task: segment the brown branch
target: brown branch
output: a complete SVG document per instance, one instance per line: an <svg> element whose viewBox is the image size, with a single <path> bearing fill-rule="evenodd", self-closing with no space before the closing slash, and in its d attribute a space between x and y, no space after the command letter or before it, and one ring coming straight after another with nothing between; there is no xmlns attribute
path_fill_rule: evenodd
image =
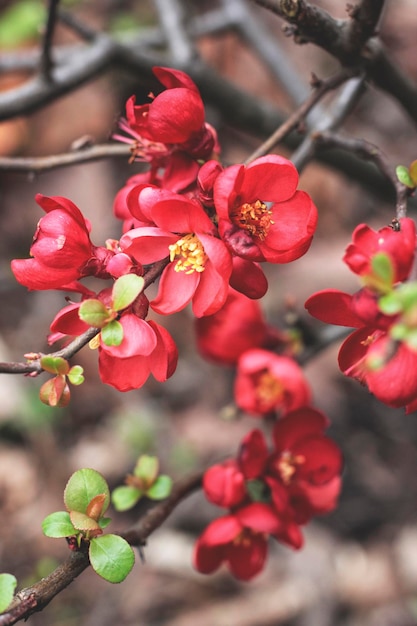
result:
<svg viewBox="0 0 417 626"><path fill-rule="evenodd" d="M353 52L361 50L363 45L367 42L368 39L376 35L376 27L381 15L384 6L385 0L361 0L360 4L352 5L347 5L347 9L351 20L348 30L347 39L347 45L350 45Z"/></svg>
<svg viewBox="0 0 417 626"><path fill-rule="evenodd" d="M43 78L48 81L52 80L51 72L53 65L53 63L51 55L52 41L56 23L58 6L60 0L49 0L48 5L48 14L46 26L43 40L42 51L40 59L40 73Z"/></svg>
<svg viewBox="0 0 417 626"><path fill-rule="evenodd" d="M320 148L338 148L353 153L360 158L373 162L387 179L392 183L396 193L396 215L398 219L406 216L407 206L408 188L399 181L397 177L394 169L389 162L385 154L375 145L363 139L354 139L341 136L330 131L316 132L312 138Z"/></svg>
<svg viewBox="0 0 417 626"><path fill-rule="evenodd" d="M255 3L271 11L291 24L291 33L297 43L304 43L309 42L321 47L341 62L345 67L354 67L364 70L377 87L391 94L407 112L413 121L417 124L417 90L415 86L389 58L381 43L377 38L369 39L366 44L360 39L361 48L352 50L352 32L355 32L350 19L336 20L321 8L312 5L304 0L254 0ZM372 15L373 21L378 14L378 5L382 10L381 1L377 0L376 8ZM369 4L367 1L363 6L363 14L370 15ZM363 28L362 34L366 33Z"/></svg>
<svg viewBox="0 0 417 626"><path fill-rule="evenodd" d="M26 619L32 614L43 610L51 601L57 595L62 591L89 566L88 554L80 551L72 554L66 561L55 569L52 573L33 585L19 592L6 612L0 615L0 626L11 626L21 620ZM175 484L169 497L156 505L148 511L144 515L136 524L126 531L120 534L133 546L143 546L150 535L163 523L182 500L201 487L202 477L202 471L179 481Z"/></svg>
<svg viewBox="0 0 417 626"><path fill-rule="evenodd" d="M38 375L44 371L41 365L41 357L45 355L36 354L37 358L24 363L22 362L0 362L0 373L11 374L29 374ZM93 327L88 329L85 333L75 338L72 342L62 349L48 354L52 357L60 357L67 360L71 358L94 338L101 330ZM144 290L157 279L161 274L163 270L170 261L169 257L150 265L144 275Z"/></svg>
<svg viewBox="0 0 417 626"><path fill-rule="evenodd" d="M131 156L130 145L116 144L105 144L88 147L61 154L53 155L42 157L0 157L0 171L40 174L49 171L66 166L76 165L82 163L97 161L105 158L122 157L127 157Z"/></svg>
<svg viewBox="0 0 417 626"><path fill-rule="evenodd" d="M257 158L268 153L293 130L297 127L315 105L322 99L325 94L341 85L355 74L352 70L343 70L326 80L320 81L315 78L314 90L310 96L284 123L279 126L277 130L246 159L245 164L248 164Z"/></svg>

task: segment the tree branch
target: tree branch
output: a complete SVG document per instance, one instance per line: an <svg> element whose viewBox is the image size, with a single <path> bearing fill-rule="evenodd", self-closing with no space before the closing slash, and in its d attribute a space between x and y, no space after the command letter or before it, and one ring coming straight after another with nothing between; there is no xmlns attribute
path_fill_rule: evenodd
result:
<svg viewBox="0 0 417 626"><path fill-rule="evenodd" d="M266 154L272 150L277 144L285 138L287 134L296 128L314 106L322 99L325 94L339 86L352 77L353 73L350 69L338 73L326 80L321 81L314 77L315 84L313 84L314 90L310 96L284 123L279 126L277 130L246 159L245 164L248 164L257 158Z"/></svg>
<svg viewBox="0 0 417 626"><path fill-rule="evenodd" d="M417 90L415 86L389 59L380 41L375 38L370 40L364 45L354 51L352 49L352 32L356 31L349 20L337 20L330 16L326 11L303 0L254 0L255 3L273 12L293 26L290 33L294 35L296 43L304 43L309 42L321 47L341 62L345 66L364 70L377 87L391 94L407 112L413 121L417 124ZM375 11L372 12L372 21L379 14L378 5L382 9L381 0L378 0ZM369 15L368 7L370 3L366 2L363 9L363 14ZM366 29L362 29L362 35Z"/></svg>
<svg viewBox="0 0 417 626"><path fill-rule="evenodd" d="M31 615L44 609L51 601L57 595L62 591L89 566L88 554L82 550L73 554L50 574L30 587L24 589L18 593L7 611L0 615L0 626L11 626L21 620L26 619ZM124 533L119 533L133 546L144 546L147 539L167 518L182 500L201 487L203 473L199 472L179 481L175 484L169 497L146 512L138 522Z"/></svg>
<svg viewBox="0 0 417 626"><path fill-rule="evenodd" d="M48 82L52 80L51 72L53 64L51 53L53 34L55 29L58 5L60 0L49 0L48 5L48 15L43 41L42 50L40 60L40 75Z"/></svg>
<svg viewBox="0 0 417 626"><path fill-rule="evenodd" d="M386 178L390 181L396 192L396 213L398 219L406 216L408 191L407 187L400 182L397 177L394 169L389 162L385 154L375 145L363 139L355 139L344 137L329 131L313 133L313 139L320 148L339 148L355 154L360 158L368 160L374 163Z"/></svg>
<svg viewBox="0 0 417 626"><path fill-rule="evenodd" d="M43 355L34 352L35 358L24 363L16 362L0 362L0 373L13 374L29 374L38 375L44 371L41 365L41 358ZM77 337L69 344L64 348L49 354L52 357L60 357L67 360L71 358L94 338L101 330L93 327L88 329L85 333ZM159 277L170 260L168 257L153 264L148 268L143 277L145 282L144 290Z"/></svg>

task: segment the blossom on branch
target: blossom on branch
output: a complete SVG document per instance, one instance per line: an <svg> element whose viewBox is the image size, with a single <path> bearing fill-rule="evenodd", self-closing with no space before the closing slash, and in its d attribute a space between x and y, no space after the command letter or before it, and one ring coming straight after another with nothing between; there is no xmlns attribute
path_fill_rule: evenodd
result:
<svg viewBox="0 0 417 626"><path fill-rule="evenodd" d="M83 287L76 281L85 276L92 275L102 278L107 278L106 263L112 253L104 248L94 246L91 242L89 234L89 225L79 209L72 202L66 198L55 196L50 198L37 193L36 200L47 214L39 220L30 251L31 259L16 259L11 262L11 268L18 282L32 290L60 289L78 291L84 291Z"/></svg>

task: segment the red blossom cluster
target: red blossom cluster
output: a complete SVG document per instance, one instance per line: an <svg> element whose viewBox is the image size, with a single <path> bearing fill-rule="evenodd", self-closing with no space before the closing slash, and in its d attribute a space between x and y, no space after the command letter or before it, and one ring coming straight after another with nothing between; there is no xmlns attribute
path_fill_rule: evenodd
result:
<svg viewBox="0 0 417 626"><path fill-rule="evenodd" d="M101 332L94 345L98 347L100 377L121 392L140 387L151 373L161 382L173 374L177 360L177 349L169 333L147 315L149 307L158 314L167 315L180 311L190 303L196 318L214 315L227 306L231 287L251 298L262 298L268 287L260 262L287 263L303 255L310 245L317 223L317 210L307 193L297 190L298 174L292 163L279 155L267 155L248 164L223 168L218 159L220 150L215 130L205 122L204 106L196 85L184 72L158 66L153 72L165 89L147 104L137 106L133 97L126 102L126 117L119 122L123 133L114 137L131 144L132 161L145 161L150 165L147 171L131 177L115 197L114 213L123 223L121 240L109 240L102 246L94 246L90 239L90 225L76 206L67 198L36 196L37 201L47 215L40 219L30 252L31 258L12 261L12 272L21 284L32 290L57 289L81 294L81 302L72 302L57 314L51 326L51 343L64 335L78 336L91 326ZM112 288L106 287L98 293L92 291L80 280L91 277L117 282L128 274L146 279L148 271L158 262L161 268L158 293L149 303L142 289L133 288L134 297L116 304ZM271 339L267 330L265 338L255 345L267 344ZM284 406L294 405L285 398Z"/></svg>
<svg viewBox="0 0 417 626"><path fill-rule="evenodd" d="M250 580L264 568L269 536L298 550L303 545L303 538L300 527L308 522L313 516L326 513L334 509L339 494L342 459L339 448L323 433L329 423L322 413L310 407L305 407L289 413L276 422L273 431L273 447L270 451L261 430L252 430L243 440L236 459L232 459L208 469L204 476L203 487L207 499L218 506L229 509L228 513L210 523L196 543L194 557L195 566L200 572L208 574L214 572L224 561L234 576L241 580Z"/></svg>
<svg viewBox="0 0 417 626"><path fill-rule="evenodd" d="M415 222L409 218L402 218L376 232L364 224L358 226L353 233L353 240L346 250L344 261L354 273L359 276L363 286L359 291L352 295L336 290L325 290L310 296L305 305L310 314L327 323L356 328L343 343L339 352L339 365L342 372L364 384L378 399L392 407L406 407L407 414L417 409L417 379L415 374L417 367L417 284L412 281L408 282L414 261L416 244Z"/></svg>
<svg viewBox="0 0 417 626"><path fill-rule="evenodd" d="M210 468L205 474L204 487L208 500L230 511L209 525L196 544L195 565L200 572L211 573L225 560L235 577L248 581L264 567L268 535L298 549L303 541L300 528L314 516L333 510L340 490L341 454L337 446L323 434L329 422L322 413L310 407L311 391L295 359L289 338L266 323L257 300L267 292L268 284L260 263L289 263L306 253L317 224L317 210L308 194L297 190L298 172L289 160L274 154L261 157L246 165L239 164L224 168L219 161L220 150L215 131L205 121L204 106L196 86L182 71L156 67L154 73L165 89L148 104L137 106L133 97L126 103L126 118L119 123L124 134L115 137L132 145L132 161L146 161L150 169L131 177L115 197L114 214L122 223L122 236L97 247L90 241L90 224L70 199L37 195L37 201L47 215L40 219L30 252L31 258L11 262L17 280L31 290L56 289L80 294L80 301L70 301L52 320L49 342L80 336L93 327L97 332L90 345L98 349L100 379L123 392L141 387L151 373L160 382L174 374L178 356L176 345L167 330L149 316L150 310L161 315L174 314L190 304L196 321L198 347L205 356L236 368L235 405L255 417L279 418L274 425L272 450L259 429L251 431L243 440L237 459ZM58 399L55 381L48 386L54 389L54 403L63 405L70 398L65 376L80 381L67 366L52 362L48 366L66 389L66 396ZM104 288L95 293L82 280L91 277L108 281ZM150 302L143 290L159 276L157 295Z"/></svg>

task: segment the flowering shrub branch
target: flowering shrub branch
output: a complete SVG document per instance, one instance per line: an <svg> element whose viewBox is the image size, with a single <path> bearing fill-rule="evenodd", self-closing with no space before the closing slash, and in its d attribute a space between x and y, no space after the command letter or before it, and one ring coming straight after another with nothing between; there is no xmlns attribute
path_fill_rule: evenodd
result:
<svg viewBox="0 0 417 626"><path fill-rule="evenodd" d="M112 155L130 155L129 163L145 164L144 169L128 178L114 199L113 214L120 221L121 237L95 246L90 235L92 227L80 209L68 198L37 194L36 201L44 213L36 228L28 258L12 260L11 269L17 281L31 291L59 290L71 295L50 323L49 345L62 340L65 347L49 354L27 353L27 363L0 363L1 373L23 373L36 376L45 370L54 376L41 387L40 400L53 406L65 406L71 398L68 383L83 383L83 370L67 362L85 345L97 350L100 380L123 393L143 386L151 374L161 383L174 375L179 354L173 336L151 313L168 316L191 307L198 348L206 359L235 368L234 403L241 413L270 426L268 437L259 427L251 430L240 440L235 456L171 487L170 477L159 473L157 458L143 455L125 484L113 492L113 502L120 511L131 507L143 496L162 500L121 536L101 534L110 519L103 517L111 501L106 480L93 469L79 470L69 479L64 495L66 510L46 516L42 527L47 537L66 538L73 555L47 578L20 592L0 617L0 625L13 624L39 610L90 565L109 582L121 582L130 571L135 560L130 546L141 546L184 497L201 486L208 502L225 510L205 527L194 548L194 567L208 575L225 563L234 577L247 582L264 569L270 538L297 550L303 546L302 528L316 516L334 511L340 494L343 457L340 447L325 433L330 420L311 403L313 394L299 363L306 360L304 336L294 328L275 328L266 322L259 301L269 289L265 265L291 263L308 252L317 227L318 211L310 195L299 188L299 170L322 147L336 147L374 163L396 191L396 218L376 231L365 224L357 225L343 260L359 278L361 288L353 295L329 288L311 295L305 305L310 314L323 322L353 328L339 351L339 367L345 375L358 380L385 404L411 412L417 408L417 387L414 374L417 364L417 284L410 279L416 250L416 224L406 216L407 200L414 190L414 165L401 174L410 184L401 182L380 150L364 140L343 139L336 131L361 95L366 77L388 91L394 76L398 88L394 94L414 120L417 92L381 51L374 32L384 4L362 1L343 22L303 0L288 2L255 0L289 22L296 42L314 41L337 58L345 68L326 80L313 79L313 92L244 163L222 164L221 142L214 127L206 121L204 93L220 91L218 98L238 116L240 91L215 76L201 63L193 63L193 48L176 2L171 16L163 16L161 33L176 62L190 67L190 73L154 62L155 54L121 44L57 11L58 1L51 0L39 63L40 74L10 95L0 96L0 114L7 116L36 109L114 64L127 63L158 86L145 103L130 97L114 137L123 147L87 147L85 151L38 160L2 160L0 168L39 172ZM343 85L331 112L307 135L291 160L269 151L302 123L328 92ZM53 64L51 45L57 19L61 19L89 43L70 64ZM261 104L241 116L246 119L272 111ZM158 280L156 294L151 300L147 288ZM193 79L197 76L206 79L202 92ZM95 292L85 281L94 277Z"/></svg>

